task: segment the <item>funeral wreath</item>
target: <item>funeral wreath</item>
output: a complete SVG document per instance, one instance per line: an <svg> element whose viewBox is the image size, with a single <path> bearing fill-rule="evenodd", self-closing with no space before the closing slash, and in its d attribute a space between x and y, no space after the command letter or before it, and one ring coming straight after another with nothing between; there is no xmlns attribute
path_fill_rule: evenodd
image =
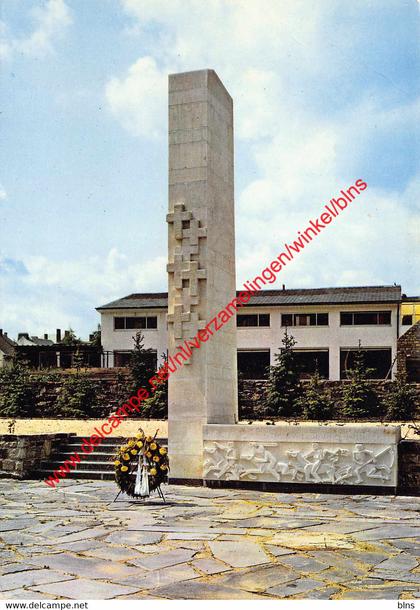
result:
<svg viewBox="0 0 420 610"><path fill-rule="evenodd" d="M151 492L160 489L161 484L167 481L167 476L169 468L169 462L166 448L161 446L156 440L157 431L153 436L146 436L141 429L135 437L127 440L118 450L114 458L115 476L116 482L121 491L132 497L145 497L149 496Z"/></svg>

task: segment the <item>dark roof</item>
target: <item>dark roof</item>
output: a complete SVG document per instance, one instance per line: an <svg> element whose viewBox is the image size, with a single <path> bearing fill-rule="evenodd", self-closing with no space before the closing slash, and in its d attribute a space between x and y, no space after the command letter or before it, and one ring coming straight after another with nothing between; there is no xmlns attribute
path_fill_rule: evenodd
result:
<svg viewBox="0 0 420 610"><path fill-rule="evenodd" d="M365 304L396 303L401 301L401 286L363 286L361 287L350 287L273 290L262 290L250 299L248 306L278 306L301 305L350 304ZM98 311L118 309L131 309L168 308L168 293L135 293L96 308Z"/></svg>
<svg viewBox="0 0 420 610"><path fill-rule="evenodd" d="M12 340L7 337L3 334L0 334L0 350L5 354L9 356L13 355L15 351L15 347L13 347L17 344Z"/></svg>
<svg viewBox="0 0 420 610"><path fill-rule="evenodd" d="M111 302L97 308L97 310L110 309L122 309L155 308L168 308L168 292L164 293L135 293Z"/></svg>
<svg viewBox="0 0 420 610"><path fill-rule="evenodd" d="M40 346L49 346L54 345L54 342L52 340L40 338L36 336L31 336L30 339L32 341L37 345Z"/></svg>
<svg viewBox="0 0 420 610"><path fill-rule="evenodd" d="M404 294L402 296L402 301L405 302L413 302L420 301L420 296L408 296Z"/></svg>

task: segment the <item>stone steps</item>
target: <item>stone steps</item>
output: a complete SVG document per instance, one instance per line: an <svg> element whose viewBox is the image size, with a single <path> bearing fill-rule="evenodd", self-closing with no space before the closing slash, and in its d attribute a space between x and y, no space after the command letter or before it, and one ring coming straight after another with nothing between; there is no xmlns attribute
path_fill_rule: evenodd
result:
<svg viewBox="0 0 420 610"><path fill-rule="evenodd" d="M113 461L117 448L124 443L128 439L121 437L107 438L89 454L83 454L80 449L83 437L72 436L67 440L62 442L58 450L50 459L42 462L39 468L32 472L32 478L43 480L49 476L62 465L65 460L69 460L75 451L80 455L82 459L75 469L72 468L66 476L66 478L79 479L102 480L114 480L114 468ZM167 439L161 438L155 439L163 446L167 447Z"/></svg>

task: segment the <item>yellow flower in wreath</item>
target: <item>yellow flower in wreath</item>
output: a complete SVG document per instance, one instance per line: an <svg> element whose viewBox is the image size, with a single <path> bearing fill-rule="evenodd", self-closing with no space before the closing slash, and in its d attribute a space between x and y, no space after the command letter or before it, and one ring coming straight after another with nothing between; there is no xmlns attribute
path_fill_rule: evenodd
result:
<svg viewBox="0 0 420 610"><path fill-rule="evenodd" d="M156 443L151 443L150 445L150 449L154 451L155 449L156 451L157 447Z"/></svg>
<svg viewBox="0 0 420 610"><path fill-rule="evenodd" d="M167 470L167 466L165 464L161 464L160 467L160 469L164 471Z"/></svg>
<svg viewBox="0 0 420 610"><path fill-rule="evenodd" d="M128 446L131 447L135 445L133 444L135 444L133 440L131 440L128 442Z"/></svg>
<svg viewBox="0 0 420 610"><path fill-rule="evenodd" d="M149 451L147 451L145 455L146 455L146 457L150 458L152 457L152 453Z"/></svg>
<svg viewBox="0 0 420 610"><path fill-rule="evenodd" d="M154 476L157 474L157 470L155 468L151 468L150 473L153 477Z"/></svg>
<svg viewBox="0 0 420 610"><path fill-rule="evenodd" d="M132 449L131 452L132 455L137 455L138 451L136 449Z"/></svg>
<svg viewBox="0 0 420 610"><path fill-rule="evenodd" d="M146 437L146 441L149 443L153 442L151 441L153 440L151 436L147 436L149 437Z"/></svg>
<svg viewBox="0 0 420 610"><path fill-rule="evenodd" d="M114 461L114 464L116 467L121 465L121 462L119 460L115 460L117 461Z"/></svg>
<svg viewBox="0 0 420 610"><path fill-rule="evenodd" d="M126 454L122 454L124 455L122 456L125 461L131 460L130 459L130 455L128 453L124 453Z"/></svg>
<svg viewBox="0 0 420 610"><path fill-rule="evenodd" d="M160 460L159 456L154 456L153 459L154 462L159 462Z"/></svg>
<svg viewBox="0 0 420 610"><path fill-rule="evenodd" d="M140 450L143 446L143 443L140 441L136 443L137 446Z"/></svg>
<svg viewBox="0 0 420 610"><path fill-rule="evenodd" d="M128 471L128 467L123 465L121 468L122 473L123 472L127 472Z"/></svg>
<svg viewBox="0 0 420 610"><path fill-rule="evenodd" d="M167 451L164 447L163 447L159 449L159 453L162 455L166 455Z"/></svg>
<svg viewBox="0 0 420 610"><path fill-rule="evenodd" d="M138 432L136 435L136 438L141 439L145 436L144 435L142 432Z"/></svg>

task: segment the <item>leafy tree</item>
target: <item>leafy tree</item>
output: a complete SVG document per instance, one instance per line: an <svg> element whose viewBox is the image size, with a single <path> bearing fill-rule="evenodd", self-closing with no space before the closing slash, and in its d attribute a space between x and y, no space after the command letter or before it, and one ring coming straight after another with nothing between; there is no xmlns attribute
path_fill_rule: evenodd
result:
<svg viewBox="0 0 420 610"><path fill-rule="evenodd" d="M304 419L311 420L325 420L330 419L333 415L334 407L334 403L331 397L331 393L326 389L317 370L310 379L307 385L305 386L303 394L298 401L298 403Z"/></svg>
<svg viewBox="0 0 420 610"><path fill-rule="evenodd" d="M90 344L93 346L97 347L101 347L101 326L99 323L96 330L91 334Z"/></svg>
<svg viewBox="0 0 420 610"><path fill-rule="evenodd" d="M383 404L385 412L385 420L404 421L414 419L418 405L418 401L416 389L411 384L407 382L407 377L405 373L399 373L392 384L391 388L383 400Z"/></svg>
<svg viewBox="0 0 420 610"><path fill-rule="evenodd" d="M35 393L31 382L30 373L28 367L21 361L14 359L11 366L6 368L0 369L0 417L23 417L33 415L35 400Z"/></svg>
<svg viewBox="0 0 420 610"><path fill-rule="evenodd" d="M365 362L364 352L359 341L359 345L354 357L352 368L346 371L348 380L343 386L341 394L341 413L346 417L354 419L372 417L377 415L378 403L378 397L373 389L369 380L375 370L366 367Z"/></svg>
<svg viewBox="0 0 420 610"><path fill-rule="evenodd" d="M82 343L81 339L77 337L73 329L71 328L70 328L67 333L62 340L62 344L64 345L71 346L79 345Z"/></svg>
<svg viewBox="0 0 420 610"><path fill-rule="evenodd" d="M131 354L129 365L130 375L132 383L131 392L136 393L139 388L149 388L149 379L154 376L155 372L154 361L154 353L152 349L144 347L144 336L140 330L133 339L134 339L134 348Z"/></svg>
<svg viewBox="0 0 420 610"><path fill-rule="evenodd" d="M276 365L270 367L270 371L265 403L265 411L267 415L271 415L285 417L296 416L299 411L299 405L298 400L302 394L302 390L299 371L293 351L293 348L296 343L295 339L287 333L287 328L282 341L283 346L275 356Z"/></svg>

